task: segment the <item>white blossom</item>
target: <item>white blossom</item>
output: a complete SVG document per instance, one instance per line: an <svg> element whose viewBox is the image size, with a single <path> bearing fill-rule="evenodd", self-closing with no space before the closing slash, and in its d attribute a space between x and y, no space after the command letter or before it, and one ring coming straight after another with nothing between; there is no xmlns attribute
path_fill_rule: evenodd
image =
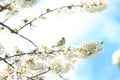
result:
<svg viewBox="0 0 120 80"><path fill-rule="evenodd" d="M105 9L107 4L106 4L105 0L99 0L97 1L90 1L84 2L82 3L83 7L84 8L89 12L97 12L101 11Z"/></svg>
<svg viewBox="0 0 120 80"><path fill-rule="evenodd" d="M50 72L54 73L52 74L63 75L65 73L69 72L75 66L73 66L76 61L77 58L88 58L92 56L101 52L102 50L101 46L103 43L104 42L99 42L87 41L89 42L84 42L78 46L75 47L71 46L66 47L68 46L53 47L55 48L49 47L50 48L43 46L45 47L39 48L34 50L28 54L24 53L18 48L14 51L13 52L14 54L12 55L21 55L23 56L17 56L9 59L7 60L11 62L9 63L13 63L14 69L11 68L9 64L9 66L5 68L5 72L1 75L1 79L5 78L9 80L24 80L24 79L28 80L25 78L30 77L36 75L49 69L50 69ZM37 79L37 78L38 77L34 78ZM10 56L9 54L8 57ZM24 55L22 54L26 54Z"/></svg>
<svg viewBox="0 0 120 80"><path fill-rule="evenodd" d="M88 58L92 56L101 52L102 50L101 46L103 43L103 41L99 42L87 41L89 42L83 42L76 51L76 53L79 57L84 58Z"/></svg>
<svg viewBox="0 0 120 80"><path fill-rule="evenodd" d="M120 49L119 49L115 51L112 56L112 62L113 64L117 64L120 60Z"/></svg>
<svg viewBox="0 0 120 80"><path fill-rule="evenodd" d="M4 48L0 42L0 54L3 54L4 52Z"/></svg>
<svg viewBox="0 0 120 80"><path fill-rule="evenodd" d="M71 69L73 65L68 61L62 60L56 60L52 63L51 67L51 71L54 73L62 74L67 72Z"/></svg>
<svg viewBox="0 0 120 80"><path fill-rule="evenodd" d="M28 7L33 5L37 3L39 0L17 0L17 4L22 7Z"/></svg>

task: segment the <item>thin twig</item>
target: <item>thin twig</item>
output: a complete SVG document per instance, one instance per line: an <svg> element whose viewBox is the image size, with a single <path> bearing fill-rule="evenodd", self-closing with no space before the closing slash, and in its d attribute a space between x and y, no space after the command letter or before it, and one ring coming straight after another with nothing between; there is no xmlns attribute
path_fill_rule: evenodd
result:
<svg viewBox="0 0 120 80"><path fill-rule="evenodd" d="M41 54L42 52L39 52L35 50L37 49L33 50L32 52L22 53L22 51L18 54L17 54L3 58L0 58L0 60L1 62L4 58L4 60L15 57L20 56L26 55L37 54ZM64 51L62 50L55 51L53 50L49 52L45 52L47 55L49 53L50 54L51 53ZM44 53L44 52L43 52L43 53Z"/></svg>
<svg viewBox="0 0 120 80"><path fill-rule="evenodd" d="M31 40L27 38L22 35L18 34L19 36L33 44L36 48L38 46Z"/></svg>
<svg viewBox="0 0 120 80"><path fill-rule="evenodd" d="M35 80L29 77L27 77L28 79L33 80Z"/></svg>
<svg viewBox="0 0 120 80"><path fill-rule="evenodd" d="M52 9L50 9L50 10L45 12L38 16L38 18L39 18L51 12L55 11L59 9L67 8L71 6L72 7L80 7L82 5L70 5L68 6L64 6Z"/></svg>
<svg viewBox="0 0 120 80"><path fill-rule="evenodd" d="M3 58L0 57L0 61L4 59L4 60L15 57L20 56L26 55L29 54L27 55L36 54L36 51L34 50L31 52L25 53L21 53L10 56ZM37 52L40 53L42 52Z"/></svg>
<svg viewBox="0 0 120 80"><path fill-rule="evenodd" d="M47 71L43 72L31 77L26 77L32 80L35 80L32 78L34 78L41 75L46 73L50 71L51 70L50 67Z"/></svg>
<svg viewBox="0 0 120 80"><path fill-rule="evenodd" d="M70 5L68 6L64 6L53 9L52 9L41 14L36 18L39 18L51 12L58 10L58 9L70 7ZM36 20L34 19L25 24L21 27L19 27L21 28L17 30L19 31L23 29L23 28L30 24L34 21ZM71 7L81 7L81 5L71 5Z"/></svg>
<svg viewBox="0 0 120 80"><path fill-rule="evenodd" d="M15 14L13 14L11 15L4 20L3 21L2 23L6 22L9 18L13 16Z"/></svg>
<svg viewBox="0 0 120 80"><path fill-rule="evenodd" d="M14 57L25 55L30 53L21 53L23 54L19 53L21 54L16 54L12 56L9 56L3 59L8 59ZM1 60L0 59L0 61L1 61Z"/></svg>
<svg viewBox="0 0 120 80"><path fill-rule="evenodd" d="M18 34L18 31L16 31L12 29L8 26L1 22L0 21L0 25L1 25L9 30L10 32L15 34L18 35L24 39L28 41L36 47L38 46L34 43L34 42L27 38L22 35Z"/></svg>
<svg viewBox="0 0 120 80"><path fill-rule="evenodd" d="M61 79L65 80L62 75L58 74Z"/></svg>
<svg viewBox="0 0 120 80"><path fill-rule="evenodd" d="M21 27L19 27L21 28L17 30L19 31L23 29L23 28L30 24L34 21L36 21L34 19L25 24Z"/></svg>
<svg viewBox="0 0 120 80"><path fill-rule="evenodd" d="M11 29L11 28L4 24L5 23L0 22L0 26L1 25L9 30L11 32L16 34L18 33L15 33L15 31Z"/></svg>
<svg viewBox="0 0 120 80"><path fill-rule="evenodd" d="M10 65L13 69L15 67L11 66L13 65L11 64L4 59L5 58L0 57L0 61L3 60L6 64Z"/></svg>

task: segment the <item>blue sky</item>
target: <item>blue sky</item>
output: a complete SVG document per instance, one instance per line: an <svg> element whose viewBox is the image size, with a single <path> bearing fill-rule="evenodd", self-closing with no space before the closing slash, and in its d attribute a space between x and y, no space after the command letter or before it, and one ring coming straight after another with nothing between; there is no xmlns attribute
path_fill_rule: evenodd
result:
<svg viewBox="0 0 120 80"><path fill-rule="evenodd" d="M113 65L112 62L112 55L114 51L120 48L120 36L119 38L120 30L120 10L119 12L120 6L120 1L118 0L107 0L108 4L106 10L103 11L99 13L80 13L79 11L75 12L72 13L74 14L65 14L59 17L55 15L57 13L54 13L46 15L47 19L48 20L43 21L43 20L35 22L36 25L37 23L37 27L33 28L32 31L28 28L26 28L19 33L23 34L38 44L52 45L56 43L58 41L64 36L66 39L66 45L78 45L83 41L89 41L87 40L96 41L103 40L104 42L103 46L104 50L99 54L95 56L88 59L79 59L76 64L75 66L75 70L70 73L70 80L120 80L120 75L119 77L120 71L120 69L118 69L117 65ZM59 1L61 1L61 3L59 3L55 0L49 1L51 0L44 0L43 2L38 4L36 8L35 6L32 12L31 11L32 8L31 8L23 10L21 14L19 14L10 20L14 20L17 16L18 22L18 23L10 24L12 22L10 21L7 23L12 26L12 25L17 26L19 23L20 25L19 20L21 18L23 19L29 17L27 18L35 17L30 15L38 15L42 12L38 12L44 8L58 6L64 3L64 4L68 4L70 3L69 0L64 1L58 0ZM7 49L12 49L11 45L13 47L17 45L22 49L26 51L34 47L28 47L32 45L31 44L20 38L18 36L4 33L1 33L0 36L0 42L5 45ZM26 47L22 47L25 46L22 44L20 44L24 42ZM31 12L31 14L28 14L27 10ZM53 5L54 4L52 2L57 3ZM73 1L75 0L71 0L71 2ZM36 13L37 10L38 13ZM14 41L15 39L16 41L16 42ZM41 6L43 7L38 7Z"/></svg>
<svg viewBox="0 0 120 80"><path fill-rule="evenodd" d="M117 65L113 65L112 62L112 55L114 51L120 48L120 35L119 37L120 31L120 10L119 12L120 7L120 5L119 7L120 1L118 0L114 1L112 0L108 0L108 6L106 10L98 14L99 15L101 16L97 17L96 18L96 19L92 26L94 26L95 27L88 32L90 33L88 33L81 38L82 37L77 37L79 38L72 43L76 44L76 45L82 41L87 40L95 40L95 41L99 40L103 40L104 42L103 46L104 50L104 51L100 53L101 54L95 56L91 58L86 60L82 60L84 64L81 64L78 62L76 70L76 74L79 79L77 80L120 80L120 69L118 69Z"/></svg>

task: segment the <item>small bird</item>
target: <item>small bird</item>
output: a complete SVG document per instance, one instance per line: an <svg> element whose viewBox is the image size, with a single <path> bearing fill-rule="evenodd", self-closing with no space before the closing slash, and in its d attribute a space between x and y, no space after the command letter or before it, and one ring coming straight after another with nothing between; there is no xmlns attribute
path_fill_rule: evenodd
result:
<svg viewBox="0 0 120 80"><path fill-rule="evenodd" d="M57 47L62 46L65 44L65 38L64 37L57 43Z"/></svg>

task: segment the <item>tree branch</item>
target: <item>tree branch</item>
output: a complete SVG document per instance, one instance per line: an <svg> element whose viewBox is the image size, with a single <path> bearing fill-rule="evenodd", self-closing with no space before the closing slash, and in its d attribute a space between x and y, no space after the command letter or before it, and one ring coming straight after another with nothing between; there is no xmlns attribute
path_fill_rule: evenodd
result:
<svg viewBox="0 0 120 80"><path fill-rule="evenodd" d="M36 21L34 19L25 24L20 28L17 30L19 31L23 29L25 27L30 24L34 21Z"/></svg>
<svg viewBox="0 0 120 80"><path fill-rule="evenodd" d="M4 58L0 57L0 61L4 59L4 60L15 57L20 56L27 55L27 54L31 55L32 54L36 54L36 49L31 52L25 53L21 53L10 56ZM37 52L40 53L42 52Z"/></svg>
<svg viewBox="0 0 120 80"><path fill-rule="evenodd" d="M22 53L22 51L18 54L17 54L3 58L1 58L0 57L0 61L3 59L5 60L11 58L19 56L27 55L28 53L28 55L35 54L43 54L41 53L51 54L57 52L64 52L64 50L59 50L55 51L57 50L52 50L48 52L44 51L46 52L40 52L36 49L30 52L24 53Z"/></svg>
<svg viewBox="0 0 120 80"><path fill-rule="evenodd" d="M11 32L16 34L18 33L14 32L14 30L13 30L9 27L3 23L1 21L0 24L1 25L6 28Z"/></svg>
<svg viewBox="0 0 120 80"><path fill-rule="evenodd" d="M47 71L43 72L31 77L27 77L28 79L35 80L33 78L37 77L43 74L45 74L51 70L50 67Z"/></svg>
<svg viewBox="0 0 120 80"><path fill-rule="evenodd" d="M8 4L4 6L0 5L0 12L4 11L4 10L8 9L9 6L15 2L14 0L13 2Z"/></svg>
<svg viewBox="0 0 120 80"><path fill-rule="evenodd" d="M63 80L65 80L62 75L58 74L59 77Z"/></svg>
<svg viewBox="0 0 120 80"><path fill-rule="evenodd" d="M9 18L13 16L15 14L13 14L11 15L4 20L3 21L2 23L6 22Z"/></svg>
<svg viewBox="0 0 120 80"><path fill-rule="evenodd" d="M39 15L37 18L39 18L51 12L58 10L59 9L68 8L72 7L70 8L75 7L82 7L82 5L69 5L70 6L57 7L59 8L52 9L45 12ZM34 19L30 21L19 28L18 31L22 30L23 28L30 24L37 19Z"/></svg>
<svg viewBox="0 0 120 80"><path fill-rule="evenodd" d="M9 30L10 32L15 34L18 35L24 39L28 41L36 47L38 46L34 43L34 42L27 38L22 35L18 34L19 31L18 30L16 31L12 29L8 26L1 22L0 21L0 25L1 25Z"/></svg>
<svg viewBox="0 0 120 80"><path fill-rule="evenodd" d="M36 48L38 46L31 40L27 38L22 35L18 34L19 36L33 44Z"/></svg>
<svg viewBox="0 0 120 80"><path fill-rule="evenodd" d="M4 59L5 58L0 57L0 62L2 60L7 64L13 68L15 68L11 65L13 64L11 64Z"/></svg>

